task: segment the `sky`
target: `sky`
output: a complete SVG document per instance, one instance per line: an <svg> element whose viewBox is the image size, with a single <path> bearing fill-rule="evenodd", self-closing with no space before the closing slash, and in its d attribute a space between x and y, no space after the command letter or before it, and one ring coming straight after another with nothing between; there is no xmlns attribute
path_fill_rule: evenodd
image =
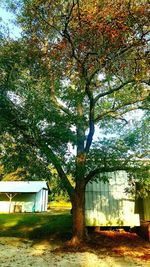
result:
<svg viewBox="0 0 150 267"><path fill-rule="evenodd" d="M9 33L11 38L15 39L20 37L21 33L21 29L15 25L14 24L15 19L15 15L10 12L6 11L4 8L0 7L0 27L4 27L4 28L8 27L9 29Z"/></svg>

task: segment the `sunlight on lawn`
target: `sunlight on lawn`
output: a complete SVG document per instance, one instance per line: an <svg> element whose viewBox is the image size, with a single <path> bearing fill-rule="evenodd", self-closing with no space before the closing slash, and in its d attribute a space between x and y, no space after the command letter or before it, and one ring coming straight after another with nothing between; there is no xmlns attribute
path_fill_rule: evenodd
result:
<svg viewBox="0 0 150 267"><path fill-rule="evenodd" d="M18 221L9 221L3 224L3 226L4 228L8 228L16 226L18 223Z"/></svg>

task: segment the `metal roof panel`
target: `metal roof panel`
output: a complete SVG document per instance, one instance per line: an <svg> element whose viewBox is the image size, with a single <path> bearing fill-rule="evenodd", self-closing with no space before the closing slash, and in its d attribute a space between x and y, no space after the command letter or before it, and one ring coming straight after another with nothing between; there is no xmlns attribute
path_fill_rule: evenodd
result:
<svg viewBox="0 0 150 267"><path fill-rule="evenodd" d="M20 193L18 192L27 193L34 193L38 192L42 189L44 189L48 190L47 182L43 181L1 181L0 184L0 193Z"/></svg>

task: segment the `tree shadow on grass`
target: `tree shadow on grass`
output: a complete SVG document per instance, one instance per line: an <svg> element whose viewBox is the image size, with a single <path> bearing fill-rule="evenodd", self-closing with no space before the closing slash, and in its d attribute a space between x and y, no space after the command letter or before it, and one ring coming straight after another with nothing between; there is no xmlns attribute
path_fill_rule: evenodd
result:
<svg viewBox="0 0 150 267"><path fill-rule="evenodd" d="M33 239L48 239L52 237L53 236L62 238L66 238L71 235L71 216L67 211L66 213L50 214L51 213L43 214L1 214L0 217L0 226L1 224L0 232L0 236L3 237L17 237Z"/></svg>

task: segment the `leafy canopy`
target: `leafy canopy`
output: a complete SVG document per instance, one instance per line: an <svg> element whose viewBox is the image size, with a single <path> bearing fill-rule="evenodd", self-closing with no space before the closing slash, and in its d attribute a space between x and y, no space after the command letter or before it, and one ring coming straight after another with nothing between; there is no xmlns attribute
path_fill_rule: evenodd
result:
<svg viewBox="0 0 150 267"><path fill-rule="evenodd" d="M122 169L130 170L133 165L133 158L143 157L149 154L147 150L149 139L146 139L143 129L148 129L149 122L148 115L142 118L143 122L135 124L133 128L129 126L127 113L136 110L144 110L149 108L148 46L148 24L148 5L147 1L95 1L47 1L33 1L13 1L10 5L11 9L17 14L18 22L22 28L22 38L16 41L6 40L1 41L1 56L0 67L2 71L1 86L1 110L2 114L1 125L1 132L3 136L12 135L13 142L25 146L30 159L33 155L45 165L52 162L70 194L70 183L66 177L71 174L76 183L80 180L87 182L100 172ZM102 139L92 146L95 129L95 124L107 134L107 139ZM76 153L72 154L70 150L70 145L76 149ZM115 133L116 139L111 137ZM29 147L34 148L28 152Z"/></svg>

